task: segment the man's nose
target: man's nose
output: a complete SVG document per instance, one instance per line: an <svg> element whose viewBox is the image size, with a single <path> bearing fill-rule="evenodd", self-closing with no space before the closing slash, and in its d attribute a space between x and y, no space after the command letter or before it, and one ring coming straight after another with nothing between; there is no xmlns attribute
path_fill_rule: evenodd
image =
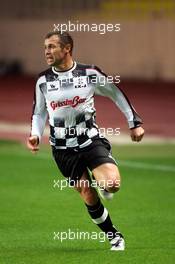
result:
<svg viewBox="0 0 175 264"><path fill-rule="evenodd" d="M49 48L45 48L45 54L50 54L50 49Z"/></svg>
<svg viewBox="0 0 175 264"><path fill-rule="evenodd" d="M45 54L46 56L51 54L49 50L45 50Z"/></svg>

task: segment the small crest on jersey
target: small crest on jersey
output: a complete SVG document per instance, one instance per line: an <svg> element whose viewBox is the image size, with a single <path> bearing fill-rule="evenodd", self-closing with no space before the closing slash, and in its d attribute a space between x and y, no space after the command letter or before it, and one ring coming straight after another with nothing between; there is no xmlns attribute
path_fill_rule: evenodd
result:
<svg viewBox="0 0 175 264"><path fill-rule="evenodd" d="M86 88L87 86L87 82L85 78L83 78L77 77L79 78L75 78L74 83L74 87L77 88Z"/></svg>
<svg viewBox="0 0 175 264"><path fill-rule="evenodd" d="M51 82L53 83L48 83L48 92L54 91L58 91L60 88L58 84L58 83Z"/></svg>

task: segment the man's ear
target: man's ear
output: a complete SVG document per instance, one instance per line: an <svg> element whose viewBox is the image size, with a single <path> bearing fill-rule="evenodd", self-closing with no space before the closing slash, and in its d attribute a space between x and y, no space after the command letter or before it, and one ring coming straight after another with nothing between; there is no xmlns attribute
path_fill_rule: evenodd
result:
<svg viewBox="0 0 175 264"><path fill-rule="evenodd" d="M66 52L66 53L70 53L71 49L71 45L70 44L66 44L64 48L65 48Z"/></svg>

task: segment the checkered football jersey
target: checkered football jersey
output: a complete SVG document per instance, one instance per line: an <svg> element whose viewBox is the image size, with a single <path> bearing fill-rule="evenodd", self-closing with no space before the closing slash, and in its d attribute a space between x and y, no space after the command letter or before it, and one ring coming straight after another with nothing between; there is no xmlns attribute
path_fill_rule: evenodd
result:
<svg viewBox="0 0 175 264"><path fill-rule="evenodd" d="M91 144L93 139L99 136L99 131L95 120L96 112L94 105L94 94L106 96L113 100L126 117L130 128L138 127L142 122L140 118L122 91L113 83L108 82L105 74L100 69L93 65L87 65L74 62L74 64L72 68L66 71L56 71L54 67L52 67L40 74L36 84L34 99L32 121L31 135L37 135L41 140L47 118L49 115L50 133L50 144L59 149L73 148L77 147L82 148Z"/></svg>

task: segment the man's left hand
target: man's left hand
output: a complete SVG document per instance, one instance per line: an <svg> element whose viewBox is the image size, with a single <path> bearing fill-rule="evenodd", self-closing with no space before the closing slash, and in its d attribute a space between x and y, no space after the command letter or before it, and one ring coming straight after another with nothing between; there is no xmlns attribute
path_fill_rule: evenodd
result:
<svg viewBox="0 0 175 264"><path fill-rule="evenodd" d="M136 141L137 142L141 141L144 135L144 129L141 127L136 127L138 128L134 128L130 130L130 133L132 141Z"/></svg>

